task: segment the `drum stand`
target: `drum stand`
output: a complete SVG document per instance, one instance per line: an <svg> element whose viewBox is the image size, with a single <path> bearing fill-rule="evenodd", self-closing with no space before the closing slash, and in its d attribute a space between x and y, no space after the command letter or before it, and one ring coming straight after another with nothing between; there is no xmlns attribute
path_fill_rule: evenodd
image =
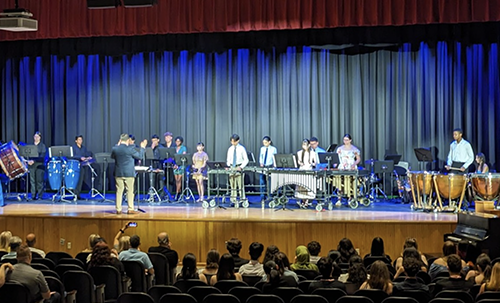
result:
<svg viewBox="0 0 500 303"><path fill-rule="evenodd" d="M179 200L187 203L187 202L190 198L194 201L196 200L192 191L189 187L189 171L187 167L186 166L186 170L184 173L182 177L184 178L182 185L183 185L183 189L180 195Z"/></svg>
<svg viewBox="0 0 500 303"><path fill-rule="evenodd" d="M378 178L374 171L374 162L375 161L371 160L371 173L369 178L371 185L371 187L369 195L369 199L373 202L377 199L378 194L380 194L384 196L385 200L389 199L388 198L384 191L380 188L378 183L382 180Z"/></svg>
<svg viewBox="0 0 500 303"><path fill-rule="evenodd" d="M155 185L154 180L155 179L154 176L155 173L152 167L150 167L149 170L149 174L150 186L148 190L147 197L147 201L150 203L154 203L156 202L161 203L162 200L161 199L154 185ZM157 201L155 200L156 198L157 200Z"/></svg>
<svg viewBox="0 0 500 303"><path fill-rule="evenodd" d="M62 186L57 193L53 195L52 200L52 202L55 202L55 199L58 195L60 198L60 202L64 202L71 203L71 200L67 200L64 198L68 197L72 197L73 202L76 202L77 200L77 196L74 192L69 189L67 189L65 184L64 177L62 180L63 184ZM65 171L65 169L64 168L63 171L63 175Z"/></svg>
<svg viewBox="0 0 500 303"><path fill-rule="evenodd" d="M94 198L98 196L102 198L104 202L104 200L106 200L104 195L99 192L95 187L95 180L97 176L97 174L91 164L89 164L88 167L90 168L91 172L91 189L89 193L90 197L90 198Z"/></svg>
<svg viewBox="0 0 500 303"><path fill-rule="evenodd" d="M223 204L225 199L224 196L220 196L220 178L219 178L221 171L220 164L219 166L216 162L215 169L217 170L216 177L217 188L216 189L216 196L209 201L210 202L204 201L202 202L202 206L205 210L209 207L215 208L216 207L226 210L228 209L220 204L222 198ZM210 185L208 182L207 187L207 191ZM208 196L207 199L208 201Z"/></svg>

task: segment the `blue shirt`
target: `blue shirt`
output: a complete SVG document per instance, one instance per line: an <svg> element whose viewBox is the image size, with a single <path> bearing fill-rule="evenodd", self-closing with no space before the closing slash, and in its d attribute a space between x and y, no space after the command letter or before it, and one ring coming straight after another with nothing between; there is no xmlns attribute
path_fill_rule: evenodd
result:
<svg viewBox="0 0 500 303"><path fill-rule="evenodd" d="M316 154L316 168L326 168L327 166L327 164L325 163L320 163L319 154L322 153L326 153L326 150L318 146L314 151Z"/></svg>
<svg viewBox="0 0 500 303"><path fill-rule="evenodd" d="M138 261L144 264L145 268L148 269L154 268L150 260L148 255L145 253L133 248L130 248L130 249L123 251L119 254L119 260L122 261Z"/></svg>
<svg viewBox="0 0 500 303"><path fill-rule="evenodd" d="M271 145L268 147L262 146L260 150L259 160L259 164L262 165L264 165L266 167L273 166L274 164L274 159L273 155L277 154L277 148ZM266 155L266 149L267 151L267 158L265 157ZM265 162L264 164L264 160L265 158Z"/></svg>

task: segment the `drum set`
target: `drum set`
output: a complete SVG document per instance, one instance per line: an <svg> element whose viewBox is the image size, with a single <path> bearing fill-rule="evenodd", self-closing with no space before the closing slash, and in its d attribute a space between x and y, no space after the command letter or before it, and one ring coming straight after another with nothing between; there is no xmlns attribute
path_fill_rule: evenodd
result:
<svg viewBox="0 0 500 303"><path fill-rule="evenodd" d="M71 197L72 201L77 201L77 195L72 191L76 189L80 175L80 162L77 160L68 160L63 157L52 157L50 161L47 164L47 168L49 184L51 189L58 192L52 197L52 202L58 197L60 197L61 201L70 202L65 198Z"/></svg>

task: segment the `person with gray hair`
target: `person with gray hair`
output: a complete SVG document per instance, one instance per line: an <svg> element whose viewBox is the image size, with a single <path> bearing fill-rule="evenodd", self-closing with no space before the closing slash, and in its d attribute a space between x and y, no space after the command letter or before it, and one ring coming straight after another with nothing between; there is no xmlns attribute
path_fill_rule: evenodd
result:
<svg viewBox="0 0 500 303"><path fill-rule="evenodd" d="M158 234L157 239L159 246L151 247L148 250L149 253L158 253L162 254L167 258L169 265L170 268L176 269L178 262L179 257L177 252L171 248L172 243L169 236L166 232L162 232Z"/></svg>
<svg viewBox="0 0 500 303"><path fill-rule="evenodd" d="M2 261L8 259L16 259L18 249L22 243L22 239L20 237L16 236L12 236L9 241L10 251L8 254L3 255L1 259Z"/></svg>

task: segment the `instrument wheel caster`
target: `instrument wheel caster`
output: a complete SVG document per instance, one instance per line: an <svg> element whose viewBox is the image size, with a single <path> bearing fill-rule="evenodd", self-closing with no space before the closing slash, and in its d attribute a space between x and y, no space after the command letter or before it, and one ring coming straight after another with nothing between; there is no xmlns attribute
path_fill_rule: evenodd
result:
<svg viewBox="0 0 500 303"><path fill-rule="evenodd" d="M243 208L248 208L249 207L249 203L248 200L244 200L242 203Z"/></svg>
<svg viewBox="0 0 500 303"><path fill-rule="evenodd" d="M209 205L211 207L215 207L216 206L216 202L215 199L211 199L213 200L210 200ZM206 201L202 202L205 203L206 203Z"/></svg>
<svg viewBox="0 0 500 303"><path fill-rule="evenodd" d="M342 204L341 200L339 199L335 204L336 207L340 207Z"/></svg>
<svg viewBox="0 0 500 303"><path fill-rule="evenodd" d="M275 208L276 204L273 199L272 201L270 201L268 205L270 209L271 207L271 209Z"/></svg>
<svg viewBox="0 0 500 303"><path fill-rule="evenodd" d="M331 210L329 211L333 210L333 204L330 202L328 205L328 210Z"/></svg>
<svg viewBox="0 0 500 303"><path fill-rule="evenodd" d="M371 200L367 199L368 198L363 198L361 201L362 204L366 207L370 206L371 204Z"/></svg>
<svg viewBox="0 0 500 303"><path fill-rule="evenodd" d="M207 209L209 207L209 203L207 201L203 201L202 204L202 208Z"/></svg>
<svg viewBox="0 0 500 303"><path fill-rule="evenodd" d="M410 206L410 210L413 211L415 211L415 207L414 204L411 204Z"/></svg>
<svg viewBox="0 0 500 303"><path fill-rule="evenodd" d="M323 210L323 206L321 204L317 204L315 209L317 210L315 211L321 212Z"/></svg>
<svg viewBox="0 0 500 303"><path fill-rule="evenodd" d="M359 204L359 202L357 200L353 199L351 199L348 204L350 204L348 205L352 208L350 209L354 209L358 208Z"/></svg>

